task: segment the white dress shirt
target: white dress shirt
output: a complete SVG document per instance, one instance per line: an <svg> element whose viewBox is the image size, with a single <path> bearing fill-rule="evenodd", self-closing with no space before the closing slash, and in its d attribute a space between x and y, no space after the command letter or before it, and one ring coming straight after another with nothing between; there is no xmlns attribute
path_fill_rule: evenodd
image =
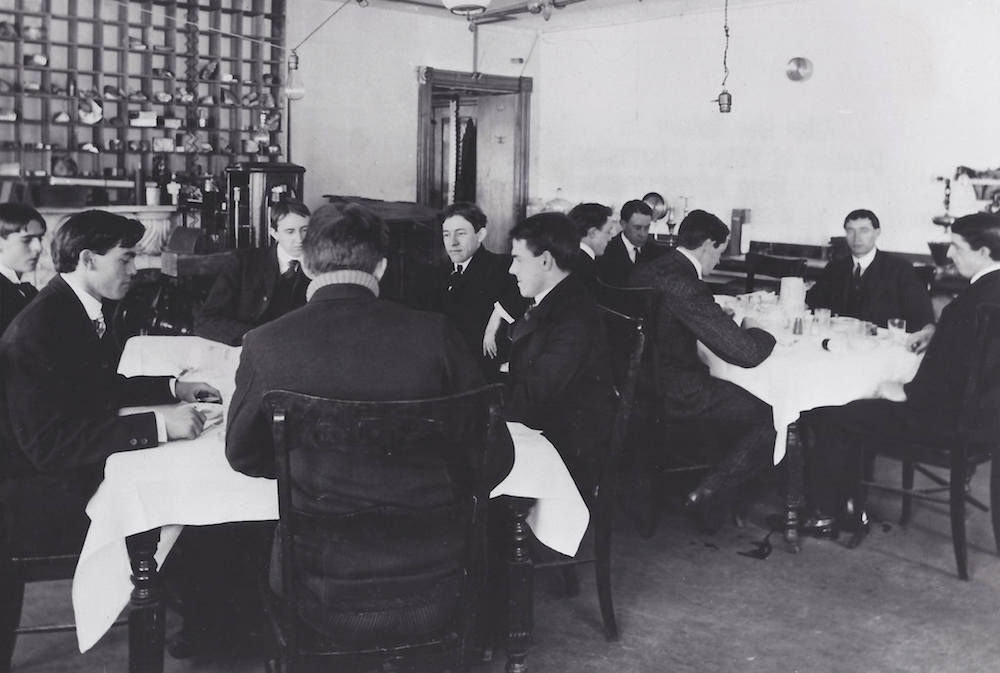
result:
<svg viewBox="0 0 1000 673"><path fill-rule="evenodd" d="M301 259L292 256L285 252L281 245L277 245L277 259L279 266L279 273L283 274L287 271L292 260L298 261L301 269Z"/></svg>
<svg viewBox="0 0 1000 673"><path fill-rule="evenodd" d="M1000 260L987 266L979 271L971 277L970 281L970 285L978 280L984 276L990 273L1000 270Z"/></svg>
<svg viewBox="0 0 1000 673"><path fill-rule="evenodd" d="M588 244L581 240L580 245L580 249L584 251L592 260L596 260L596 253Z"/></svg>
<svg viewBox="0 0 1000 673"><path fill-rule="evenodd" d="M624 245L628 255L633 264L636 263L638 252L639 254L639 248L632 244L622 231L619 235Z"/></svg>
<svg viewBox="0 0 1000 673"><path fill-rule="evenodd" d="M852 256L853 261L852 272L853 274L853 269L860 265L861 275L865 273L874 260L877 252L877 248L873 248L873 249L861 257L856 257Z"/></svg>
<svg viewBox="0 0 1000 673"><path fill-rule="evenodd" d="M19 276L15 271L4 265L0 263L0 275L4 276L9 280L16 285L20 284L22 282Z"/></svg>

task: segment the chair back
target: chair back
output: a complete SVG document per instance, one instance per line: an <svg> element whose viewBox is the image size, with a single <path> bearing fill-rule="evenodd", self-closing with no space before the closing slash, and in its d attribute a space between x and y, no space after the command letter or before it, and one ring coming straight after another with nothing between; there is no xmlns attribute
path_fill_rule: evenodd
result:
<svg viewBox="0 0 1000 673"><path fill-rule="evenodd" d="M958 428L960 450L969 450L972 446L990 449L1000 446L1000 304L984 304L979 307L976 316L976 337L970 359L969 374L963 396Z"/></svg>
<svg viewBox="0 0 1000 673"><path fill-rule="evenodd" d="M755 287L755 276L759 274L777 278L781 278L793 276L804 277L807 264L806 258L796 258L780 257L751 252L746 255L746 292L753 292Z"/></svg>
<svg viewBox="0 0 1000 673"><path fill-rule="evenodd" d="M461 394L427 400L379 402L336 400L279 390L266 393L263 404L271 416L278 475L281 615L285 647L297 656L310 653L303 644L312 632L301 628L300 619L331 640L355 646L351 653L377 652L450 642L462 652L476 614L484 578L488 492L484 469L488 449L502 438L501 385L492 385Z"/></svg>

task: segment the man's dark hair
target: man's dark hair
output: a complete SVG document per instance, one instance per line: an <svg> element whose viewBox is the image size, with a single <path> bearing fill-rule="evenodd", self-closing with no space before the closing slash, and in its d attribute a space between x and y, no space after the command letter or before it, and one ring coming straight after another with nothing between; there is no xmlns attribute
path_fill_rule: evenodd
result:
<svg viewBox="0 0 1000 673"><path fill-rule="evenodd" d="M652 217L652 210L650 206L641 200L634 199L628 201L622 206L620 214L620 221L623 225L630 220L633 215L637 213Z"/></svg>
<svg viewBox="0 0 1000 673"><path fill-rule="evenodd" d="M707 240L711 239L716 247L725 242L730 232L728 228L716 215L697 209L688 213L682 221L678 230L677 246L690 250L698 249Z"/></svg>
<svg viewBox="0 0 1000 673"><path fill-rule="evenodd" d="M25 204L13 203L2 203L0 207L0 238L6 238L11 234L23 231L33 221L38 221L45 230L46 222L39 212L34 208Z"/></svg>
<svg viewBox="0 0 1000 673"><path fill-rule="evenodd" d="M575 206L569 211L568 215L576 228L577 234L580 239L585 238L588 232L592 228L600 229L607 223L608 219L612 214L611 208L598 203L582 203Z"/></svg>
<svg viewBox="0 0 1000 673"><path fill-rule="evenodd" d="M871 221L873 228L878 229L880 228L880 222L877 216L871 210L863 209L857 209L850 212L845 218L844 225L851 221L863 219L867 219Z"/></svg>
<svg viewBox="0 0 1000 673"><path fill-rule="evenodd" d="M295 214L304 217L309 218L311 214L309 208L299 201L291 200L283 200L276 203L271 206L269 220L271 228L276 230L280 221L289 214Z"/></svg>
<svg viewBox="0 0 1000 673"><path fill-rule="evenodd" d="M556 264L561 270L570 271L576 254L579 250L579 239L573 222L566 214L555 212L545 212L531 216L514 227L511 233L512 240L522 240L535 257L546 251L550 252Z"/></svg>
<svg viewBox="0 0 1000 673"><path fill-rule="evenodd" d="M993 260L1000 261L1000 214L994 214L982 212L978 212L956 219L951 228L952 233L960 235L974 251L985 247L990 251L990 256Z"/></svg>
<svg viewBox="0 0 1000 673"><path fill-rule="evenodd" d="M471 224L477 233L487 225L487 217L483 211L475 204L470 202L456 202L443 209L441 222L453 216L458 216L463 218Z"/></svg>
<svg viewBox="0 0 1000 673"><path fill-rule="evenodd" d="M100 210L88 210L73 215L60 226L53 235L51 245L51 255L55 269L58 273L67 273L76 270L81 251L88 250L103 255L116 246L127 248L134 247L144 235L145 228L138 220L127 218L117 214Z"/></svg>
<svg viewBox="0 0 1000 673"><path fill-rule="evenodd" d="M387 256L389 246L388 228L379 216L359 205L349 204L341 210L333 205L324 205L313 214L303 242L304 264L312 275L341 270L358 270L373 274L378 263Z"/></svg>

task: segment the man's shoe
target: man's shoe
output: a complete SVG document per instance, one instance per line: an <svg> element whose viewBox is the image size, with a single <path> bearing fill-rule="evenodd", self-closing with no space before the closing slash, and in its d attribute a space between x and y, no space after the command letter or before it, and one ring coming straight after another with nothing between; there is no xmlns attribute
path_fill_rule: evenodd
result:
<svg viewBox="0 0 1000 673"><path fill-rule="evenodd" d="M711 535L718 533L724 525L728 514L728 509L726 505L718 495L707 489L699 487L687 495L685 502L685 508L694 518L700 532Z"/></svg>
<svg viewBox="0 0 1000 673"><path fill-rule="evenodd" d="M816 510L806 516L800 525L800 533L814 537L836 539L839 533L836 519L818 510Z"/></svg>

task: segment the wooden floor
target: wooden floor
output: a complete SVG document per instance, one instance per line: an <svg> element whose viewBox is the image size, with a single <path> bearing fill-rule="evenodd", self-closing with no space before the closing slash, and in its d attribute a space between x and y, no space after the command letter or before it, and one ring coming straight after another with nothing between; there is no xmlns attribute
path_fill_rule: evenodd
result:
<svg viewBox="0 0 1000 673"><path fill-rule="evenodd" d="M806 540L801 555L786 554L775 534L773 552L762 560L740 554L758 549L766 534L764 516L779 510L776 497L754 507L749 526L740 530L730 527L711 537L699 535L684 516L667 511L654 539L639 539L627 518L619 515L615 544L614 581L622 639L616 643L604 642L592 577L582 568L582 593L574 599L561 598L559 577L538 577L535 641L527 662L532 672L620 672L847 673L966 673L1000 671L1000 566L987 515L975 510L969 516L971 582L956 579L947 514L940 507L916 505L912 524L904 530L896 524L898 500L877 498L873 503L874 530L861 548L851 551L829 540ZM77 654L73 634L24 637L18 642L13 670L25 673L102 673L127 669L127 632L118 628L85 655ZM205 671L241 673L263 671L259 658L236 653L216 660L167 661L166 673ZM69 582L29 586L25 620L35 619L49 611L69 614ZM973 491L987 500L988 468L975 475ZM473 670L498 673L504 669L502 652L494 661ZM879 461L879 470L898 472L898 464Z"/></svg>

